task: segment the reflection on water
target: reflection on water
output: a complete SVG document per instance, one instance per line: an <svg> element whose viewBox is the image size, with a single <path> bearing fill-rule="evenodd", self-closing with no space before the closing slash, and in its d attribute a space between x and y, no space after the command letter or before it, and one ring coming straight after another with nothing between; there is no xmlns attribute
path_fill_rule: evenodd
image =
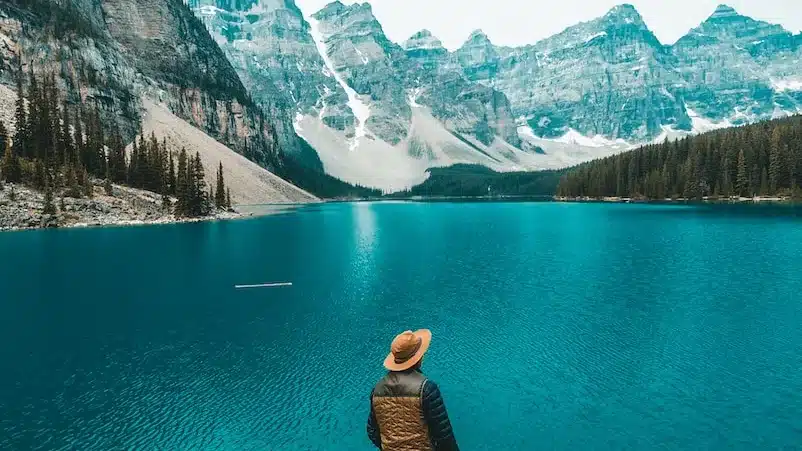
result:
<svg viewBox="0 0 802 451"><path fill-rule="evenodd" d="M304 207L303 205L239 205L235 208L237 212L245 215L254 216L266 216L278 214L288 213Z"/></svg>
<svg viewBox="0 0 802 451"><path fill-rule="evenodd" d="M372 251L376 238L376 217L373 203L363 202L353 204L356 220L356 226L355 231L357 235L358 242L360 249L363 254L368 254Z"/></svg>
<svg viewBox="0 0 802 451"><path fill-rule="evenodd" d="M353 301L357 301L357 305L362 305L369 302L379 270L376 268L377 254L375 247L378 241L377 232L376 216L373 203L361 202L352 204L351 210L354 223L353 230L354 239L351 253L350 270L351 275L348 279L348 290L355 294Z"/></svg>

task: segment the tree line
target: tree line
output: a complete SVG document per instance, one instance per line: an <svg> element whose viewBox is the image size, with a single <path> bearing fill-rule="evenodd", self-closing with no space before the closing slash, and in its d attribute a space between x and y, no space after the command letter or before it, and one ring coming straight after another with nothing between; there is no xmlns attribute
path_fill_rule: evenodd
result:
<svg viewBox="0 0 802 451"><path fill-rule="evenodd" d="M231 208L230 192L225 186L222 163L219 165L215 187L207 192L203 166L198 152L193 156L183 149L176 154L168 150L166 140L159 141L153 133L147 139L142 132L134 140L129 153L116 123L104 124L97 104L71 106L60 98L54 74L35 77L32 68L29 74L27 91L23 86L25 77L18 62L15 114L15 129L13 136L0 120L0 148L3 154L0 164L0 180L10 183L20 183L45 192L44 214L56 213L53 201L54 194L77 198L94 196L93 179L102 179L107 196L113 194L113 183L154 192L162 195L165 209L170 209L178 216L193 217L209 215L215 207L220 209ZM171 198L176 197L175 206Z"/></svg>
<svg viewBox="0 0 802 451"><path fill-rule="evenodd" d="M802 115L710 132L704 134L642 147L638 149L577 166L562 177L557 189L557 195L563 197L623 197L653 199L679 198L694 199L738 196L742 197L767 196L798 197L802 191L800 185L802 181Z"/></svg>
<svg viewBox="0 0 802 451"><path fill-rule="evenodd" d="M561 172L555 171L505 172L496 172L484 166L464 164L459 164L441 168L432 168L427 171L430 175L424 182L407 190L390 195L390 197L435 196L462 197L497 196L552 196L560 179Z"/></svg>

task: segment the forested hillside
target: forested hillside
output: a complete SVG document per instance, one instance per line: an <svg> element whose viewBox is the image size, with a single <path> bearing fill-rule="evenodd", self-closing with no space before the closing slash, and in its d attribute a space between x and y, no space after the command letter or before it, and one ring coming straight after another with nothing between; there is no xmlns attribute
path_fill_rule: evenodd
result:
<svg viewBox="0 0 802 451"><path fill-rule="evenodd" d="M646 146L638 149L581 165L570 171L561 180L556 194L562 197L624 197L654 199L677 198L697 199L708 196L797 196L800 192L802 169L802 115L734 128L720 130L671 142Z"/></svg>
<svg viewBox="0 0 802 451"><path fill-rule="evenodd" d="M225 189L222 163L218 169L216 190L207 192L204 171L199 154L187 153L184 148L176 155L168 151L166 142L160 142L154 134L148 140L141 134L138 141L134 139L129 159L126 155L126 147L118 128L104 124L96 104L70 107L60 98L55 76L51 75L39 79L30 72L27 92L23 87L24 74L19 66L17 77L17 95L13 136L0 119L0 148L3 154L0 164L0 190L3 182L26 185L45 193L44 214L56 214L54 197L71 198L92 197L95 189L91 178L105 179L104 187L107 195L112 195L112 183L150 191L163 196L163 208L167 211L173 210L172 195L178 199L173 209L176 216L191 217L205 216L214 212L214 208L230 208L230 193ZM110 134L103 130L113 130Z"/></svg>
<svg viewBox="0 0 802 451"><path fill-rule="evenodd" d="M562 171L499 172L494 171L483 166L459 164L450 167L429 169L430 176L425 182L406 191L395 193L390 197L429 196L467 197L486 196L549 196L553 194Z"/></svg>

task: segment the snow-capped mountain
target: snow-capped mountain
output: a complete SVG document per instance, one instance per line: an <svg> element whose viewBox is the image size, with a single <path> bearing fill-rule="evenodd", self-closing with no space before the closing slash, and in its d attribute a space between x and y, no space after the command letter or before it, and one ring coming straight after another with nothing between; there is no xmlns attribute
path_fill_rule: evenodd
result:
<svg viewBox="0 0 802 451"><path fill-rule="evenodd" d="M300 135L317 151L323 170L346 181L391 190L406 188L425 179L427 168L458 163L480 164L502 171L563 167L631 148L639 143L799 112L802 105L802 35L794 35L781 27L750 19L723 5L673 46L662 45L632 5L619 5L600 18L572 26L558 34L531 45L515 48L497 46L481 29L474 32L460 49L450 53L429 30L420 31L401 44L389 41L368 3L348 5L335 1L317 12L303 12L290 0L190 0L190 4L212 32L257 102L273 105L275 114L283 117L285 140Z"/></svg>
<svg viewBox="0 0 802 451"><path fill-rule="evenodd" d="M703 118L724 124L739 125L757 120L780 116L798 112L802 103L802 34L795 36L780 26L758 21L738 14L733 8L721 4L708 19L679 40L671 49L678 60L676 67L684 83L681 93L689 110Z"/></svg>
<svg viewBox="0 0 802 451"><path fill-rule="evenodd" d="M680 81L673 69L674 60L669 48L663 46L648 28L633 6L623 5L614 8L603 17L571 27L559 34L527 47L506 50L498 49L488 63L493 69L477 71L475 63L462 66L484 83L498 88L510 97L516 115L522 116L538 136L557 138L568 133L636 141L646 141L658 135L665 124L689 131L689 119L672 91Z"/></svg>
<svg viewBox="0 0 802 451"><path fill-rule="evenodd" d="M472 79L501 90L509 97L515 114L523 118L538 136L555 137L577 134L639 143L662 137L668 132L698 132L799 112L802 105L802 34L795 36L781 27L749 18L724 5L718 6L711 16L672 46L662 45L632 5L621 5L612 9L603 17L573 26L558 34L530 46L508 49L492 46L476 32L457 54L468 52L472 58L460 58L463 69Z"/></svg>
<svg viewBox="0 0 802 451"><path fill-rule="evenodd" d="M469 80L460 67L430 32L419 32L402 45L389 41L368 3L347 6L339 2L331 3L321 10L305 17L292 1L262 0L229 3L211 0L199 0L191 5L208 26L257 102L293 106L283 115L293 121L294 131L316 149L325 172L349 182L391 190L407 188L425 180L427 168L461 163L481 164L499 170L523 170L566 165L519 139L516 123L506 96L497 90Z"/></svg>

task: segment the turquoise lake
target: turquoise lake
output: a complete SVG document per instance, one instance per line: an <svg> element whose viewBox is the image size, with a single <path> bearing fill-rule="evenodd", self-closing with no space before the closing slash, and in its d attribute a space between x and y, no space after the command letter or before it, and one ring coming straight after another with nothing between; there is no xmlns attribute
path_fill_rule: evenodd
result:
<svg viewBox="0 0 802 451"><path fill-rule="evenodd" d="M376 203L330 204L249 220L143 227L0 233L0 450L371 450L365 431L371 385L383 374L381 363L395 334L406 329L429 327L435 335L423 369L441 388L462 450L575 450L800 449L802 437L802 213L790 207L507 203ZM292 287L236 290L233 285L292 281Z"/></svg>

